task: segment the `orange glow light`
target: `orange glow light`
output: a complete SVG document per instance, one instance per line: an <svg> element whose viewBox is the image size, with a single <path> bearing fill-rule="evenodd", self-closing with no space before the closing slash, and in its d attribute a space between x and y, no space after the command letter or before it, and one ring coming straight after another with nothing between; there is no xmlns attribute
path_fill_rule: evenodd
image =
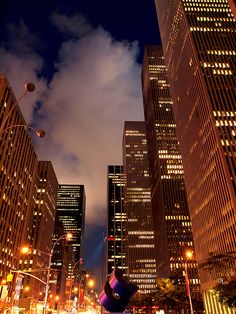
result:
<svg viewBox="0 0 236 314"><path fill-rule="evenodd" d="M21 248L20 252L23 254L28 254L30 252L30 248L26 246L25 246Z"/></svg>
<svg viewBox="0 0 236 314"><path fill-rule="evenodd" d="M187 250L185 254L187 258L191 259L193 256L193 252L188 250L188 252Z"/></svg>

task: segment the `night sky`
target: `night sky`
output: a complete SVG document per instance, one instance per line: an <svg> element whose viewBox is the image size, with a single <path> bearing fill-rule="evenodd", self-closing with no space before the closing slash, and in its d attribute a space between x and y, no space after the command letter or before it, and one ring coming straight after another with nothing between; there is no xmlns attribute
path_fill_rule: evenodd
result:
<svg viewBox="0 0 236 314"><path fill-rule="evenodd" d="M87 198L85 246L85 262L87 267L93 267L96 273L101 263L101 251L102 233L105 229L106 222L107 174L107 164L122 164L122 133L125 120L143 120L143 115L140 74L145 44L160 44L154 0L92 0L66 0L62 1L50 0L35 1L1 0L0 5L0 72L6 74L16 96L21 94L25 82L33 81L37 90L22 101L21 108L27 123L45 130L47 136L43 139L33 139L39 160L51 160L53 164L59 183L84 184Z"/></svg>

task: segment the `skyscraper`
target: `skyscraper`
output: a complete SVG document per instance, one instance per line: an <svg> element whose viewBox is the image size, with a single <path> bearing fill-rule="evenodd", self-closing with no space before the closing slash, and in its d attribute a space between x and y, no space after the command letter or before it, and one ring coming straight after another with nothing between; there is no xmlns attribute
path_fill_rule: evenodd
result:
<svg viewBox="0 0 236 314"><path fill-rule="evenodd" d="M236 99L235 82L236 57L235 46L235 30L236 22L227 0L204 1L198 0L179 0L175 1L161 0L156 0L157 12L170 85L178 137L183 161L186 186L192 223L197 258L199 262L204 262L210 252L223 253L235 251L236 235L236 152L235 147L236 125L235 100ZM209 290L217 277L206 273L200 272L202 288L205 292L206 310L210 309L208 288Z"/></svg>
<svg viewBox="0 0 236 314"><path fill-rule="evenodd" d="M39 161L37 165L37 170L34 185L35 189L34 191L33 200L31 204L32 208L29 224L29 230L27 236L24 240L24 245L27 244L32 250L28 256L22 256L20 262L21 264L20 269L27 272L33 269L43 269L39 273L39 277L46 282L47 272L45 269L47 269L49 261L49 254L52 248L54 227L56 212L57 201L58 181L51 162L49 161ZM27 291L23 289L19 306L30 309L29 307L38 301L41 292L45 289L45 285L30 276L25 276L23 283L24 287L28 286L31 290Z"/></svg>
<svg viewBox="0 0 236 314"><path fill-rule="evenodd" d="M62 222L65 233L70 231L73 235L73 239L68 242L68 250L69 258L68 256L69 270L69 277L75 277L79 276L77 268L73 270L75 263L81 259L82 255L82 241L84 234L85 212L85 205L86 201L85 194L85 190L83 185L60 184L59 186L57 204L57 219Z"/></svg>
<svg viewBox="0 0 236 314"><path fill-rule="evenodd" d="M52 259L51 269L56 269L56 275L57 273L56 279L55 290L54 288L55 294L51 297L55 298L55 296L59 296L59 298L58 307L62 307L63 308L68 300L68 296L66 292L66 283L68 267L68 246L66 241L60 241L55 247ZM53 241L55 241L65 234L66 233L64 229L61 221L57 220L55 221L54 230Z"/></svg>
<svg viewBox="0 0 236 314"><path fill-rule="evenodd" d="M178 278L179 282L185 285L184 271L187 263L188 265L188 275L190 282L190 290L199 294L200 286L195 254L191 260L187 260L186 254L188 250L194 253L194 248L192 231L189 211L185 187L182 161L179 150L179 145L176 134L176 126L173 114L173 104L170 94L164 57L163 56L162 48L157 46L147 46L145 50L142 74L142 84L148 153L151 189L151 197L156 245L157 261L157 277L162 278L175 274Z"/></svg>
<svg viewBox="0 0 236 314"><path fill-rule="evenodd" d="M33 191L33 185L37 163L37 158L32 143L31 137L28 130L20 125L26 125L18 105L14 107L16 100L12 90L8 83L7 79L4 75L0 75L0 123L1 127L4 120L12 108L14 108L7 120L4 128L0 135L0 170L1 174L0 179L0 248L0 276L4 277L12 270L18 269L19 263L19 250L27 230L31 208L32 195Z"/></svg>
<svg viewBox="0 0 236 314"><path fill-rule="evenodd" d="M107 275L109 276L115 267L121 269L125 272L126 267L125 254L125 226L127 219L126 220L127 215L124 211L124 186L125 184L123 170L123 166L115 165L108 165L108 196L107 205L108 207L107 216Z"/></svg>
<svg viewBox="0 0 236 314"><path fill-rule="evenodd" d="M139 287L139 294L141 298L146 296L155 291L156 275L156 263L154 245L154 236L152 214L151 206L150 189L149 172L148 165L146 135L144 122L135 122L126 121L124 126L123 145L123 160L125 179L125 212L127 216L126 232L127 236L126 256L128 271L128 275L131 281Z"/></svg>

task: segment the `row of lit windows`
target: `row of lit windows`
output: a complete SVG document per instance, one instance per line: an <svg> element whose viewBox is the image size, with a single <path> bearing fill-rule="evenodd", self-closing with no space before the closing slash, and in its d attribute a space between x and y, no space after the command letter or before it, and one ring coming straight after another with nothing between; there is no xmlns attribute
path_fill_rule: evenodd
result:
<svg viewBox="0 0 236 314"><path fill-rule="evenodd" d="M169 175L163 175L162 174L161 179L173 180L173 176ZM180 173L174 173L177 174L182 174ZM182 176L181 177L182 179Z"/></svg>
<svg viewBox="0 0 236 314"><path fill-rule="evenodd" d="M154 259L139 259L137 260L135 261L137 262L142 263L154 263L157 261ZM151 265L153 264L149 264ZM148 266L150 267L152 266Z"/></svg>
<svg viewBox="0 0 236 314"><path fill-rule="evenodd" d="M181 169L182 171L183 167L182 164L179 165L171 164L166 166L167 168L168 169L173 169L171 170L176 169Z"/></svg>
<svg viewBox="0 0 236 314"><path fill-rule="evenodd" d="M211 21L215 22L217 21L224 22L232 22L235 20L232 18L224 18L220 17L222 18L216 17L197 17L197 20L200 21L209 21L213 22Z"/></svg>
<svg viewBox="0 0 236 314"><path fill-rule="evenodd" d="M209 32L232 32L234 31L229 28L220 28L204 27L190 27L190 31L194 31Z"/></svg>
<svg viewBox="0 0 236 314"><path fill-rule="evenodd" d="M222 147L223 146L235 146L235 141L221 140Z"/></svg>
<svg viewBox="0 0 236 314"><path fill-rule="evenodd" d="M230 111L213 111L214 116L223 116L232 117L236 116L236 112Z"/></svg>
<svg viewBox="0 0 236 314"><path fill-rule="evenodd" d="M182 174L185 172L182 170L169 170L168 169L167 174ZM164 179L166 179L165 176ZM162 175L161 177L163 177Z"/></svg>
<svg viewBox="0 0 236 314"><path fill-rule="evenodd" d="M193 2L200 3L228 3L228 1L226 0L183 0L184 2L188 2L195 3Z"/></svg>
<svg viewBox="0 0 236 314"><path fill-rule="evenodd" d="M165 219L168 220L189 220L189 216L180 215L176 216L170 215L172 216L165 216Z"/></svg>
<svg viewBox="0 0 236 314"><path fill-rule="evenodd" d="M208 50L207 52L208 54L223 55L236 55L236 51L232 50Z"/></svg>
<svg viewBox="0 0 236 314"><path fill-rule="evenodd" d="M154 248L154 245L152 244L137 244L133 245L129 245L129 248Z"/></svg>
<svg viewBox="0 0 236 314"><path fill-rule="evenodd" d="M211 62L210 62L204 62L202 63L203 67L221 68L230 68L230 64L228 63Z"/></svg>
<svg viewBox="0 0 236 314"><path fill-rule="evenodd" d="M209 2L202 2L198 0L199 1L195 2L191 1L192 2L185 1L184 6L192 6L196 7L194 6L205 7L211 9L212 7L227 8L228 8L228 3L226 2L222 4L223 3L219 3L219 1L214 2L214 4L211 3L209 6Z"/></svg>
<svg viewBox="0 0 236 314"><path fill-rule="evenodd" d="M143 235L149 235L147 234L152 235L154 234L154 231L128 231L128 234ZM144 261L146 261L145 259Z"/></svg>
<svg viewBox="0 0 236 314"><path fill-rule="evenodd" d="M140 273L142 274L138 273L139 274L135 273L133 273L129 275L131 276L129 277L136 278L151 278L147 281L150 282L154 281L153 280L152 278L155 278L155 276L152 272L152 274Z"/></svg>
<svg viewBox="0 0 236 314"><path fill-rule="evenodd" d="M234 73L230 70L224 70L220 69L222 70L217 70L213 69L213 74L222 75L231 75Z"/></svg>
<svg viewBox="0 0 236 314"><path fill-rule="evenodd" d="M154 264L145 264L145 268L156 268L156 263Z"/></svg>
<svg viewBox="0 0 236 314"><path fill-rule="evenodd" d="M196 11L200 12L198 11L203 12L203 11L210 12L230 12L230 9L226 8L220 8L214 7L216 8L211 8L207 7L209 8L199 7L194 7L190 6L192 7L185 7L185 11Z"/></svg>
<svg viewBox="0 0 236 314"><path fill-rule="evenodd" d="M216 125L217 127L222 126L236 126L236 121L230 121L224 120L226 121L219 120L221 121L216 121Z"/></svg>

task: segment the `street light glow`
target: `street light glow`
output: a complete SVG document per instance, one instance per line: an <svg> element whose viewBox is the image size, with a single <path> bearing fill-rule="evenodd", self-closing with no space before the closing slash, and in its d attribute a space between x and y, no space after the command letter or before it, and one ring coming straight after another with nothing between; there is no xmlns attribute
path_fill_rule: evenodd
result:
<svg viewBox="0 0 236 314"><path fill-rule="evenodd" d="M66 239L69 240L71 240L73 236L71 232L68 232L66 235Z"/></svg>
<svg viewBox="0 0 236 314"><path fill-rule="evenodd" d="M91 278L88 282L88 286L89 288L93 288L95 284L95 281L92 279Z"/></svg>
<svg viewBox="0 0 236 314"><path fill-rule="evenodd" d="M188 251L187 250L185 254L188 259L192 259L193 256L193 252L189 250Z"/></svg>
<svg viewBox="0 0 236 314"><path fill-rule="evenodd" d="M21 248L20 252L23 254L28 254L30 252L30 248L26 246L25 246Z"/></svg>

